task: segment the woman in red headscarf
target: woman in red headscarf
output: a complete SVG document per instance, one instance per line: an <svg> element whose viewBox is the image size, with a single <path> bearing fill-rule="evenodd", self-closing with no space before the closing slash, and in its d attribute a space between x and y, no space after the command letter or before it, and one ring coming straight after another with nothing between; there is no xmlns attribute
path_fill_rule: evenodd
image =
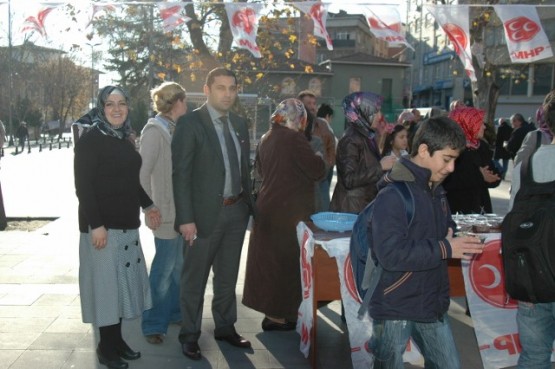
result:
<svg viewBox="0 0 555 369"><path fill-rule="evenodd" d="M476 213L492 213L492 207L491 200L488 189L498 186L501 180L500 176L495 170L492 160L493 153L486 142L482 140L485 128L484 119L485 111L474 108L464 107L453 110L449 113L449 117L459 124L463 130L467 139L466 148L455 162L455 170L445 179L443 186L447 193L447 198L452 212L465 214Z"/></svg>

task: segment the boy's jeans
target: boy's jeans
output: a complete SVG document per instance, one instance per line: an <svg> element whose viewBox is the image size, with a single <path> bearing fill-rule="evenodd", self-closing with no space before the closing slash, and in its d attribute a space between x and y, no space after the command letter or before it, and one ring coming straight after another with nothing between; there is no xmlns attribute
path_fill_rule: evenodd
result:
<svg viewBox="0 0 555 369"><path fill-rule="evenodd" d="M517 322L522 350L519 359L517 368L522 369L552 369L551 358L553 344L555 337L555 303L541 303L535 304L518 301Z"/></svg>
<svg viewBox="0 0 555 369"><path fill-rule="evenodd" d="M155 237L155 255L152 263L149 277L152 297L152 308L143 312L142 327L143 335L166 334L168 326L170 322L176 322L181 320L180 305L180 278L183 262L183 239L180 235L173 239L162 239Z"/></svg>
<svg viewBox="0 0 555 369"><path fill-rule="evenodd" d="M403 355L410 336L416 342L424 358L426 369L460 369L460 362L459 357L452 334L447 315L444 315L443 320L431 323L425 323L406 320L373 320L373 333L367 346L374 357L374 369L404 369Z"/></svg>

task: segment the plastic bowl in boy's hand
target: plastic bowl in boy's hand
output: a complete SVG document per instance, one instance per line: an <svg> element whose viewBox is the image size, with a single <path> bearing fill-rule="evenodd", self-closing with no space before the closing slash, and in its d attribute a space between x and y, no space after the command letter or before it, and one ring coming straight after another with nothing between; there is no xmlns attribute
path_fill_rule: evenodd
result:
<svg viewBox="0 0 555 369"><path fill-rule="evenodd" d="M352 230L354 223L357 219L357 215L349 213L325 212L322 212L311 215L311 218L315 225L319 228L326 231L343 232Z"/></svg>

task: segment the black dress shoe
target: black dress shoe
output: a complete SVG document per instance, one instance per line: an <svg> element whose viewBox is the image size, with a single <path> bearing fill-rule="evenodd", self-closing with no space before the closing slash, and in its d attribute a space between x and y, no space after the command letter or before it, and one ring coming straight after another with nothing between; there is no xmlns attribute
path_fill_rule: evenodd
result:
<svg viewBox="0 0 555 369"><path fill-rule="evenodd" d="M237 333L235 332L231 334L224 336L215 336L215 339L219 341L225 341L234 346L242 348L251 348L251 342L246 339Z"/></svg>
<svg viewBox="0 0 555 369"><path fill-rule="evenodd" d="M127 347L120 349L116 349L116 353L122 358L126 360L136 360L140 358L141 357L141 353L137 351L133 351L132 349L127 346Z"/></svg>
<svg viewBox="0 0 555 369"><path fill-rule="evenodd" d="M290 331L295 329L296 327L296 322L291 322L281 323L275 322L267 318L264 318L262 322L262 329L265 331Z"/></svg>
<svg viewBox="0 0 555 369"><path fill-rule="evenodd" d="M124 361L120 358L116 358L112 360L108 359L101 351L99 347L97 347L96 353L100 364L107 366L110 369L126 369L129 367L128 363Z"/></svg>
<svg viewBox="0 0 555 369"><path fill-rule="evenodd" d="M183 343L182 346L182 351L184 355L193 360L200 360L201 358L201 353L200 348L197 342L195 341L196 342L191 342Z"/></svg>

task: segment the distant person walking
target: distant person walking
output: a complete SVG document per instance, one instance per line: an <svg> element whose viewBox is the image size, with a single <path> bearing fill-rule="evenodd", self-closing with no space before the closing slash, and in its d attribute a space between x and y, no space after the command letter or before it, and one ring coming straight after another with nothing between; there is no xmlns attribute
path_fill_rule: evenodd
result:
<svg viewBox="0 0 555 369"><path fill-rule="evenodd" d="M2 121L0 119L0 159L2 155L3 157L3 148L6 138L6 134L5 127Z"/></svg>
<svg viewBox="0 0 555 369"><path fill-rule="evenodd" d="M29 136L29 134L26 122L22 121L19 126L16 132L16 138L17 136L19 142L19 146L21 146L21 150L23 151L24 149L26 140L28 140Z"/></svg>
<svg viewBox="0 0 555 369"><path fill-rule="evenodd" d="M500 118L499 123L497 130L495 146L494 160L498 161L501 166L501 178L505 180L505 175L508 169L508 163L511 158L511 154L507 151L506 146L511 136L513 129L505 119Z"/></svg>

